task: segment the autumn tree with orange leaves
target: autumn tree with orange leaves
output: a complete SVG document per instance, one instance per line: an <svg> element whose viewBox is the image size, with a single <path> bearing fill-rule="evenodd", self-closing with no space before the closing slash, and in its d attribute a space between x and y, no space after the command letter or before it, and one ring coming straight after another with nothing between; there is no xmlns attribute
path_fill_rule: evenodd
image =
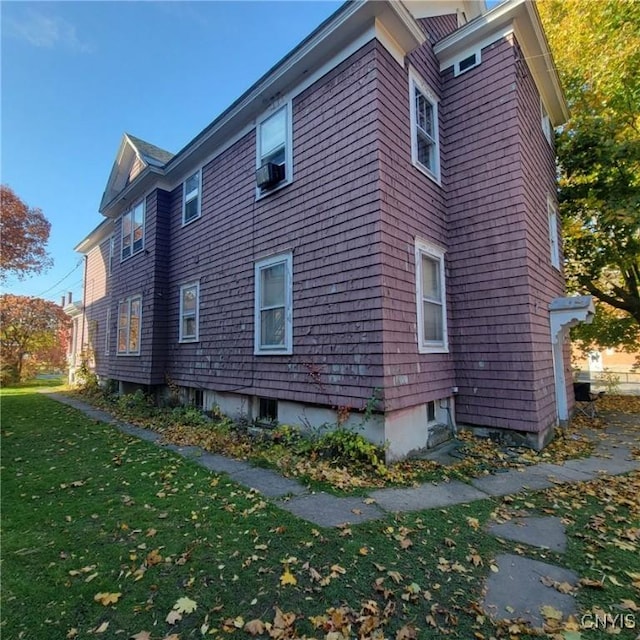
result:
<svg viewBox="0 0 640 640"><path fill-rule="evenodd" d="M0 295L0 344L2 363L2 379L4 383L16 382L32 376L38 367L61 368L66 365L66 347L68 340L68 327L69 319L60 306L52 302L39 298L9 294Z"/></svg>
<svg viewBox="0 0 640 640"><path fill-rule="evenodd" d="M52 261L46 250L46 246L49 236L51 225L39 208L32 208L26 205L14 192L11 188L5 185L0 185L0 194L1 211L0 220L0 279L4 280L10 274L14 275L21 279L28 275L40 273L52 265Z"/></svg>

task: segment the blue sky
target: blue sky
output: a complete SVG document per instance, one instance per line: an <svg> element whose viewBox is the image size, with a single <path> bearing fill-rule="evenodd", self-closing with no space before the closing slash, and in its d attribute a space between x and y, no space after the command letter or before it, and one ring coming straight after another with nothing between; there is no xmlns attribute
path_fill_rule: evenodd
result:
<svg viewBox="0 0 640 640"><path fill-rule="evenodd" d="M82 298L82 257L72 250L102 219L97 209L124 131L173 152L180 150L233 101L343 3L332 1L288 0L252 2L1 2L1 177L28 206L41 208L52 225L49 247L55 266L44 274L22 280L8 279L2 291L43 297L58 302L67 291L73 291L75 301Z"/></svg>

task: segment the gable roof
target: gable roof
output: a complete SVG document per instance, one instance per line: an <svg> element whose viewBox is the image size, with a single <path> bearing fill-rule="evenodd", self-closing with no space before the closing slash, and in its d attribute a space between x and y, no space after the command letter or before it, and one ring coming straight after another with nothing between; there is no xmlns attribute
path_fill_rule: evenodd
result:
<svg viewBox="0 0 640 640"><path fill-rule="evenodd" d="M128 134L124 136L100 205L100 212L107 217L116 217L146 190L157 187L172 189L187 172L195 169L248 131L275 96L287 95L295 86L299 90L318 78L342 57L352 53L368 39L376 37L402 65L403 57L425 41L426 35L416 21L422 17L455 13L463 26L436 44L434 50L443 70L462 51L489 38L493 40L506 29L516 31L528 58L533 59L532 70L546 109L555 125L567 120L567 111L555 68L532 0L506 0L487 13L484 0L348 0L342 6L180 150L175 155Z"/></svg>
<svg viewBox="0 0 640 640"><path fill-rule="evenodd" d="M144 159L147 164L154 164L157 166L164 166L173 158L174 154L127 133L125 135L137 151L140 157Z"/></svg>
<svg viewBox="0 0 640 640"><path fill-rule="evenodd" d="M132 135L125 133L120 144L100 205L100 211L128 186L140 173L149 168L161 172L163 168L175 155L167 151Z"/></svg>

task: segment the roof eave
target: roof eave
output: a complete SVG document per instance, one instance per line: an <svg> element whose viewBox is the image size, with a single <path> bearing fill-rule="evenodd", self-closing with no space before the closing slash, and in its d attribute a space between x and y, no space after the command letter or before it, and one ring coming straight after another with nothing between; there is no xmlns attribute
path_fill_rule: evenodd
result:
<svg viewBox="0 0 640 640"><path fill-rule="evenodd" d="M492 34L504 33L509 29L515 33L518 42L521 46L546 110L554 126L559 126L569 119L569 111L562 91L561 85L537 10L531 0L510 0L498 5L482 16L468 23L436 44L433 49L441 64L441 69L448 68L455 58L474 45L487 41Z"/></svg>
<svg viewBox="0 0 640 640"><path fill-rule="evenodd" d="M74 251L81 253L86 255L92 249L106 238L112 234L113 230L113 221L111 218L107 218L98 225L82 240L74 247Z"/></svg>

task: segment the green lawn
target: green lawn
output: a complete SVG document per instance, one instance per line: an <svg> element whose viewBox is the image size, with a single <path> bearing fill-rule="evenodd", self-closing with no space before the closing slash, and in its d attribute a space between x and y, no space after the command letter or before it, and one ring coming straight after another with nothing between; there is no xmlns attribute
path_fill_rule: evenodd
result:
<svg viewBox="0 0 640 640"><path fill-rule="evenodd" d="M620 532L630 530L629 519L637 516L637 476L617 481L610 496L601 492L555 495L551 492L408 515L341 529L319 529L286 513L256 494L154 445L138 441L27 388L2 391L2 587L1 634L5 639L114 638L248 638L259 632L266 638L459 638L524 637L521 627L495 626L477 610L483 581L497 552L523 548L496 540L482 531L487 521L522 509L566 515L572 537L564 564L597 581L606 565L604 588L582 588L578 597L585 607L614 607L623 600L639 600L633 576L640 568L634 541ZM588 530L594 518L606 508L615 525ZM584 639L598 638L596 631L584 631Z"/></svg>

